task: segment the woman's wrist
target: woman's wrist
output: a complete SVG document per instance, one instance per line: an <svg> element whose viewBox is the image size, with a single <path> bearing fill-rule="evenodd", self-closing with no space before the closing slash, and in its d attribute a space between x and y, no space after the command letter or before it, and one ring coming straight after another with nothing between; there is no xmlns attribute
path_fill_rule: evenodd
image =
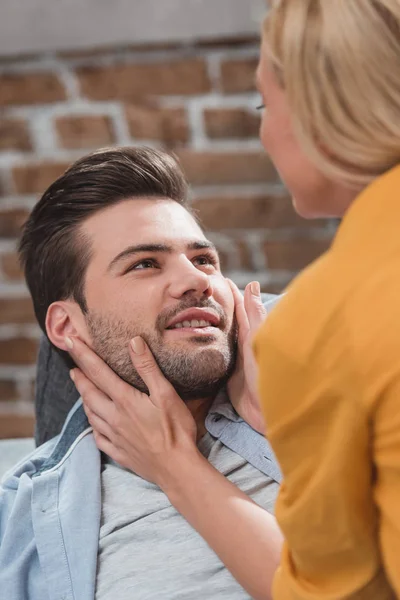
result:
<svg viewBox="0 0 400 600"><path fill-rule="evenodd" d="M171 504L179 510L179 507L196 487L199 482L203 479L205 471L214 469L206 459L205 459L196 446L184 452L180 450L175 457L171 457L167 462L167 468L164 470L157 483L170 500Z"/></svg>

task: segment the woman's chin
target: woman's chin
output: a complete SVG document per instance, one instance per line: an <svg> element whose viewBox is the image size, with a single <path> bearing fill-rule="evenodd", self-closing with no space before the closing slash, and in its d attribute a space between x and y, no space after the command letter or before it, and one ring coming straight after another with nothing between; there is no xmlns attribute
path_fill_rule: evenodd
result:
<svg viewBox="0 0 400 600"><path fill-rule="evenodd" d="M316 206L317 203L314 204L310 199L311 198L303 199L302 197L292 195L292 202L294 209L299 216L306 219L314 219L325 218L330 215L324 213L323 207L319 206Z"/></svg>

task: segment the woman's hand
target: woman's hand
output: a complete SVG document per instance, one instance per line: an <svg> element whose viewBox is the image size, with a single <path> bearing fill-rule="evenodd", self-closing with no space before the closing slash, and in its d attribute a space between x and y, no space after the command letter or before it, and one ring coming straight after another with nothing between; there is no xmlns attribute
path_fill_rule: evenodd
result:
<svg viewBox="0 0 400 600"><path fill-rule="evenodd" d="M235 284L229 280L235 300L235 313L239 328L237 364L233 375L228 383L228 391L230 399L237 413L258 432L265 433L265 425L259 402L257 390L257 366L252 349L252 341L255 333L266 317L267 313L262 303L260 293L260 287L258 282L252 282L246 286L244 298Z"/></svg>
<svg viewBox="0 0 400 600"><path fill-rule="evenodd" d="M70 354L78 368L71 370L71 376L83 400L85 412L92 427L98 448L124 467L128 468L145 479L157 484L163 489L169 486L177 475L181 463L195 458L198 453L196 445L196 426L192 415L171 384L165 379L148 347L141 337L136 337L130 344L130 356L133 364L149 390L150 395L142 393L121 379L89 348L78 338L66 339Z"/></svg>
<svg viewBox="0 0 400 600"><path fill-rule="evenodd" d="M219 472L201 455L196 446L196 427L193 417L186 406L163 376L146 344L142 354L137 354L130 348L132 362L150 391L150 396L141 393L122 380L94 353L79 339L74 338L70 353L78 367L72 373L77 388L83 399L86 413L93 428L97 446L121 465L158 485L168 497L171 503L202 536L252 598L263 600L271 598L272 579L279 562L282 543L282 537L273 516L259 506Z"/></svg>

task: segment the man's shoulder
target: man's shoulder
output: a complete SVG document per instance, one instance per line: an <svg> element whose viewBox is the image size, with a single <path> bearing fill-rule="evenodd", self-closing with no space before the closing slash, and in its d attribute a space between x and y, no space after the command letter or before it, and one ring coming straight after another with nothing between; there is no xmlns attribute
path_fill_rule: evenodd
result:
<svg viewBox="0 0 400 600"><path fill-rule="evenodd" d="M31 516L32 498L32 484L35 477L51 455L57 443L57 438L47 442L20 460L3 474L0 483L0 548L8 532L15 530L18 524L25 523L26 527L24 531L28 529ZM16 540L15 544L17 548L20 542ZM0 552L0 570L2 560Z"/></svg>
<svg viewBox="0 0 400 600"><path fill-rule="evenodd" d="M2 488L7 486L11 478L14 483L21 478L24 473L31 477L35 475L41 467L51 455L58 441L59 436L56 437L27 453L11 466L5 470L1 478L1 484Z"/></svg>
<svg viewBox="0 0 400 600"><path fill-rule="evenodd" d="M26 456L20 460L11 468L6 471L1 481L2 487L7 486L7 482L13 480L13 488L18 480L25 474L32 478L45 471L53 468L63 461L68 454L76 447L76 443L83 434L91 431L90 427L85 414L83 410L82 401L78 400L70 411L61 433L39 446Z"/></svg>
<svg viewBox="0 0 400 600"><path fill-rule="evenodd" d="M82 589L82 597L93 597L94 574L96 565L101 507L100 480L100 454L95 444L90 428L77 434L77 422L70 419L70 427L75 428L74 442L67 447L68 435L74 432L67 431L42 445L20 462L4 476L0 486L0 573L7 571L7 577L0 576L3 595L11 600L18 600L22 572L26 574L26 587L29 598L41 600L52 590L51 597L66 597L65 584L73 577L76 583L76 589ZM67 540L59 534L60 528L66 532ZM63 560L71 551L74 555L72 559ZM40 562L35 559L38 555L42 558ZM25 552L30 547L33 552Z"/></svg>

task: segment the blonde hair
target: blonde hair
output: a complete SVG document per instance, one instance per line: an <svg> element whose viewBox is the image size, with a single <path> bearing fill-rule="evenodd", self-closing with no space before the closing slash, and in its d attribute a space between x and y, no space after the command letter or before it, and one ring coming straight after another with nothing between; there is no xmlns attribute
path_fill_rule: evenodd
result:
<svg viewBox="0 0 400 600"><path fill-rule="evenodd" d="M378 176L400 163L400 0L270 0L270 9L264 24L264 43L279 81L285 90L292 115L294 128L303 149L322 172L353 187L365 186Z"/></svg>

